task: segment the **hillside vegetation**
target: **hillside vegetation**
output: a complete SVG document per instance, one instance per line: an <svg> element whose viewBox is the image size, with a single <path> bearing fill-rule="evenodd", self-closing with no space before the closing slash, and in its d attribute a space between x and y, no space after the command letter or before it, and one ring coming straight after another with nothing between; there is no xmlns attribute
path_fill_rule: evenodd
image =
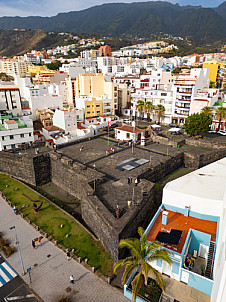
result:
<svg viewBox="0 0 226 302"><path fill-rule="evenodd" d="M121 3L113 3L96 6L80 11L61 13L56 16L50 17L4 17L0 18L0 29L12 29L16 28L23 29L41 29L46 31L63 32L73 31L79 33L96 33L108 36L115 36L132 37L136 36L149 38L151 34L160 33L167 33L176 36L191 36L196 42L201 44L226 38L226 6L225 2L217 8L210 8L194 7L190 6L182 7L177 4L172 4L168 2L158 1L149 1L151 2L129 3L131 4Z"/></svg>

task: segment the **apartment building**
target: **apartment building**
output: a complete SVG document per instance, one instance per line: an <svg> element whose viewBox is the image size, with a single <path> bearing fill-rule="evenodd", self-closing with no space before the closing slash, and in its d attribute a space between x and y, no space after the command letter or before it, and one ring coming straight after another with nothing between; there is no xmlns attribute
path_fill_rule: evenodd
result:
<svg viewBox="0 0 226 302"><path fill-rule="evenodd" d="M173 92L173 103L172 122L179 124L184 124L187 118L191 113L191 105L195 96L196 96L198 91L201 91L209 88L209 83L210 81L208 77L208 69L197 68L197 69L193 68L187 73L178 75L176 79L172 88Z"/></svg>
<svg viewBox="0 0 226 302"><path fill-rule="evenodd" d="M157 90L146 87L142 88L136 89L136 92L132 93L131 94L131 112L133 117L139 116L143 118L147 119L148 115L148 113L143 110L142 112L138 112L137 108L136 107L138 103L139 100L142 100L145 104L146 102L150 102L152 103L154 107L159 104L163 105L165 107L165 111L161 119L161 123L169 124L171 121L173 105L173 93L171 90L167 90L161 89ZM154 109L150 113L150 117L152 121L157 120Z"/></svg>
<svg viewBox="0 0 226 302"><path fill-rule="evenodd" d="M13 115L9 115L1 112L0 117L0 151L4 150L8 150L20 147L20 145L25 144L31 144L34 142L33 129L33 125L32 121L28 120L23 120L15 118L13 118Z"/></svg>
<svg viewBox="0 0 226 302"><path fill-rule="evenodd" d="M4 84L0 85L0 110L6 110L11 112L16 116L22 115L21 114L22 111L21 106L21 100L20 89L17 87L13 85L9 85Z"/></svg>
<svg viewBox="0 0 226 302"><path fill-rule="evenodd" d="M219 79L220 71L220 69L221 65L217 63L209 62L204 62L203 64L203 68L208 68L209 70L208 76L211 82L217 83Z"/></svg>
<svg viewBox="0 0 226 302"><path fill-rule="evenodd" d="M188 174L167 184L163 190L163 195L162 204L151 221L145 232L150 243L155 240L167 251L172 261L171 267L166 261L158 260L151 261L150 264L158 271L164 274L164 279L166 286L162 299L170 302L177 301L192 301L192 297L195 290L198 301L224 302L226 295L226 262L225 258L226 240L226 220L225 216L226 200L225 182L226 178L226 158L220 160ZM128 297L127 284L124 289L124 294Z"/></svg>

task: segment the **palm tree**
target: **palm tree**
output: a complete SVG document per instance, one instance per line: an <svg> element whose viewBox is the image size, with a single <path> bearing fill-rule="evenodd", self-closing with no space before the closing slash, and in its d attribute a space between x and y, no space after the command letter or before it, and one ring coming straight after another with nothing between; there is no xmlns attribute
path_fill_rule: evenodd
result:
<svg viewBox="0 0 226 302"><path fill-rule="evenodd" d="M156 109L154 109L156 114L158 118L158 123L160 123L160 120L163 115L165 111L165 107L163 105L159 104L154 108Z"/></svg>
<svg viewBox="0 0 226 302"><path fill-rule="evenodd" d="M218 131L220 130L221 126L221 121L224 119L226 119L226 108L224 107L218 107L215 112L215 116L218 120L219 122Z"/></svg>
<svg viewBox="0 0 226 302"><path fill-rule="evenodd" d="M119 244L120 247L125 247L129 249L131 253L131 256L120 260L115 264L114 268L114 272L117 272L120 268L125 267L125 270L122 279L122 283L125 284L133 271L135 270L138 271L138 274L134 276L131 285L132 283L133 302L135 300L143 281L147 287L148 278L148 274L150 271L159 285L164 291L164 284L160 274L157 270L153 268L149 262L153 261L158 259L163 260L172 265L172 260L168 255L167 251L163 249L159 245L154 242L148 242L147 237L143 228L139 226L138 231L141 239L134 238L121 240Z"/></svg>
<svg viewBox="0 0 226 302"><path fill-rule="evenodd" d="M150 112L154 111L153 110L153 105L151 101L147 101L144 105L144 110L146 114L147 112L147 119L149 123L150 120Z"/></svg>
<svg viewBox="0 0 226 302"><path fill-rule="evenodd" d="M206 114L206 115L211 117L212 115L212 109L213 108L206 106L202 108L201 112Z"/></svg>
<svg viewBox="0 0 226 302"><path fill-rule="evenodd" d="M139 113L139 117L141 120L141 113L143 112L144 108L144 101L140 100L137 101L136 109L137 109Z"/></svg>

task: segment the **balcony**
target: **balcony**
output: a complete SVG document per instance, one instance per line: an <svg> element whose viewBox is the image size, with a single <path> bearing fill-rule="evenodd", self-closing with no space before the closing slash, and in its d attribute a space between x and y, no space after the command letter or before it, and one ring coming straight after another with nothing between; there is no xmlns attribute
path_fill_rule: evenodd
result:
<svg viewBox="0 0 226 302"><path fill-rule="evenodd" d="M177 117L186 117L186 119L189 115L190 114L186 112L185 114L185 112L181 112L175 111L175 112L174 116Z"/></svg>
<svg viewBox="0 0 226 302"><path fill-rule="evenodd" d="M191 100L189 99L184 99L180 98L182 99L177 99L177 102L182 102L183 103L190 104Z"/></svg>
<svg viewBox="0 0 226 302"><path fill-rule="evenodd" d="M190 107L180 106L179 107L176 103L175 108L177 108L183 110L189 111L190 109Z"/></svg>

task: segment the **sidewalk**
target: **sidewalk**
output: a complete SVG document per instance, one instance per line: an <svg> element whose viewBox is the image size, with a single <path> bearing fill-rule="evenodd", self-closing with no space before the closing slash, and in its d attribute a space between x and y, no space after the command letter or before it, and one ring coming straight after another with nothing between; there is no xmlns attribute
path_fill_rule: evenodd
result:
<svg viewBox="0 0 226 302"><path fill-rule="evenodd" d="M13 246L16 246L14 230L9 230L10 227L15 225L17 233L22 256L25 270L31 267L31 276L32 282L30 285L29 276L27 273L23 278L25 281L39 296L45 302L57 302L60 297L69 291L72 301L81 302L126 302L130 301L115 289L97 277L78 263L72 259L68 261L66 255L59 249L43 237L42 242L42 246L39 246L34 250L31 245L31 240L41 235L31 226L20 217L14 214L13 209L8 206L0 197L0 230L6 238L10 239ZM18 274L22 275L22 269L18 251L17 251L6 260L15 270ZM69 278L72 273L75 279L75 283L71 285Z"/></svg>

